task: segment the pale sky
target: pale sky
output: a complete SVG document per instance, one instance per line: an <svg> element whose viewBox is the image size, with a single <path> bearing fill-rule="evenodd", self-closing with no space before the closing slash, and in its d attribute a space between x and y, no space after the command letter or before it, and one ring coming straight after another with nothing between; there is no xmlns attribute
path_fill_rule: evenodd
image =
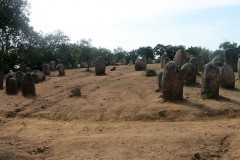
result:
<svg viewBox="0 0 240 160"><path fill-rule="evenodd" d="M240 0L28 0L31 5L30 23L36 31L41 31L44 33L49 33L56 30L60 30L70 37L72 43L84 38L92 40L92 44L97 47L103 47L112 50L117 47L121 47L128 51L145 46L149 46L153 47L160 43L166 45L170 44L172 45L199 46L205 47L211 50L218 49L219 44L226 40L240 44Z"/></svg>

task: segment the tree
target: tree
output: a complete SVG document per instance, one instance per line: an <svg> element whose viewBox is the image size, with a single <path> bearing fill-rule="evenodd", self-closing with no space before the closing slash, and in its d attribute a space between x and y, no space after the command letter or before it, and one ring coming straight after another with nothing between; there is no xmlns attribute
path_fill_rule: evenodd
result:
<svg viewBox="0 0 240 160"><path fill-rule="evenodd" d="M237 43L233 42L232 43L228 41L226 41L224 42L219 45L219 49L222 50L230 48L238 48Z"/></svg>
<svg viewBox="0 0 240 160"><path fill-rule="evenodd" d="M117 48L113 50L115 51L113 51L115 59L118 61L126 57L127 55L127 51L122 48L123 47L119 47Z"/></svg>
<svg viewBox="0 0 240 160"><path fill-rule="evenodd" d="M16 51L17 47L19 44L27 39L30 31L32 29L29 25L29 21L28 6L27 0L0 0L0 48L1 48L0 52L0 56L2 60L2 62L0 63L8 64L12 57L9 55ZM6 60L10 60L7 63ZM1 66L3 66L3 64L0 65ZM9 66L10 68L13 66Z"/></svg>
<svg viewBox="0 0 240 160"><path fill-rule="evenodd" d="M138 49L137 50L137 55L143 57L144 56L148 59L149 58L154 59L154 54L153 49L149 46L147 47L141 47Z"/></svg>
<svg viewBox="0 0 240 160"><path fill-rule="evenodd" d="M80 42L80 47L82 51L82 55L83 61L84 59L87 63L87 71L90 71L90 60L91 60L93 59L92 48L91 40L90 39L86 40L87 39L82 39Z"/></svg>

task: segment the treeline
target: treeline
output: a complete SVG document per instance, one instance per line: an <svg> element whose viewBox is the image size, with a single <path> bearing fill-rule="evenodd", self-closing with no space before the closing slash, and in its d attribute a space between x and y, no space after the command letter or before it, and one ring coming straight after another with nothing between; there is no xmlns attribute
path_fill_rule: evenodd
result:
<svg viewBox="0 0 240 160"><path fill-rule="evenodd" d="M220 44L218 50L213 51L200 47L191 47L187 48L183 45L168 45L158 44L153 48L149 46L127 51L120 47L117 48L112 51L106 48L96 47L92 45L91 40L83 39L71 44L69 37L60 31L54 31L56 32L46 34L37 32L29 25L29 17L28 4L27 0L5 0L0 2L0 54L0 71L3 70L6 74L10 69L15 70L24 70L27 66L34 70L35 69L41 69L41 64L53 61L57 63L61 63L70 68L76 64L83 64L84 62L87 64L97 56L103 56L108 64L110 60L113 57L117 62L124 58L127 63L131 60L136 60L138 56L154 59L166 52L172 60L178 49L183 49L195 56L202 55L205 62L208 62L209 55L222 55L225 48L237 48L240 52L240 47L236 43L227 41Z"/></svg>

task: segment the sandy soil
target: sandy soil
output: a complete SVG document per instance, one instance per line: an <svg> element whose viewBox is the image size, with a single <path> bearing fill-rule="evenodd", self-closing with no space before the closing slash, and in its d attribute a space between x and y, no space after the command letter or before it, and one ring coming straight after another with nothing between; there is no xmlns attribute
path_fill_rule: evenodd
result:
<svg viewBox="0 0 240 160"><path fill-rule="evenodd" d="M240 82L236 80L236 88L231 90L220 89L220 95L219 99L213 100L205 100L200 97L201 83L201 77L198 75L196 84L184 87L184 100L172 102L164 101L161 97L161 93L154 91L158 88L157 83L157 77L145 77L142 71L134 72L134 66L117 66L116 71L110 71L110 65L106 70L107 75L101 76L95 76L93 67L91 72L86 72L85 69L78 69L66 70L66 77L61 77L57 76L57 72L52 72L50 77L45 81L36 85L37 97L24 97L20 94L11 96L5 94L5 90L0 90L0 160L38 159L59 160L99 159L104 160L127 159L169 159L173 160L186 159L240 159ZM75 87L80 87L82 95L81 97L70 97L70 91ZM160 72L160 64L152 64L147 67Z"/></svg>

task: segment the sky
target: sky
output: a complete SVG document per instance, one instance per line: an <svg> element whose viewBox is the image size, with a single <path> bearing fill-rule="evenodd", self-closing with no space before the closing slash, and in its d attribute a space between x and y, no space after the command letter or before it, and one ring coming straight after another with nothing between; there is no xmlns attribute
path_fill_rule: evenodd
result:
<svg viewBox="0 0 240 160"><path fill-rule="evenodd" d="M240 0L27 0L30 4L30 23L36 31L41 31L44 33L50 33L57 30L60 30L70 37L72 43L82 39L91 39L93 46L107 48L111 50L115 48L120 47L128 51L142 47L150 46L154 48L157 44L172 45L199 46L204 47L213 51L218 49L220 43L225 41L236 42L240 46Z"/></svg>

